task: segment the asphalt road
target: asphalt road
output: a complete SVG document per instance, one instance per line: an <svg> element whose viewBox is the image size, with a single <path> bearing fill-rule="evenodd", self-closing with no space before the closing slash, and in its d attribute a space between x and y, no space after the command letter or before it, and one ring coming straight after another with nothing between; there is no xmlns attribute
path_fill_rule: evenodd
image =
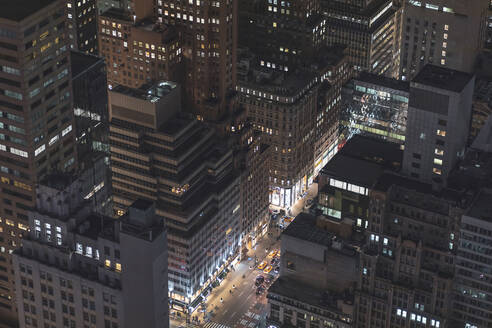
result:
<svg viewBox="0 0 492 328"><path fill-rule="evenodd" d="M265 237L256 247L254 253L250 253L251 259L242 262L235 267L235 271L231 271L219 287L215 288L207 298L206 307L206 318L209 322L205 323L204 327L209 328L231 327L238 328L254 328L258 326L262 320L264 321L266 314L266 290L270 285L263 284L266 288L260 295L256 295L255 279L260 274L267 276L262 271L255 268L255 260L254 255L256 255L258 265L264 259L270 262L271 258L267 258L268 252L273 249L279 249L279 243L276 238L279 233L275 233L270 236Z"/></svg>

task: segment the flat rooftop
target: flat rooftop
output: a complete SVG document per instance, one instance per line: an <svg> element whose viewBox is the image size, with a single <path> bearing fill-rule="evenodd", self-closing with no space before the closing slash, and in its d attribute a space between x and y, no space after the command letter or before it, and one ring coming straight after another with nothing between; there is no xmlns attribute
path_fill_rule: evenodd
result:
<svg viewBox="0 0 492 328"><path fill-rule="evenodd" d="M487 221L492 222L492 189L484 189L480 191L480 192L473 203L469 211L468 216Z"/></svg>
<svg viewBox="0 0 492 328"><path fill-rule="evenodd" d="M355 81L359 81L377 85L391 89L402 91L408 93L410 89L410 83L407 81L402 81L384 76L365 72L361 72L359 76L353 79Z"/></svg>
<svg viewBox="0 0 492 328"><path fill-rule="evenodd" d="M326 290L323 290L306 285L294 280L283 277L279 277L272 285L269 289L268 293L279 295L321 308L328 309L338 313L339 314L343 314L338 308L338 300L343 300L349 305L353 305L353 294L348 291L345 293L337 293ZM336 318L334 319L341 320L341 318Z"/></svg>
<svg viewBox="0 0 492 328"><path fill-rule="evenodd" d="M473 74L471 74L451 69L428 64L426 64L417 75L412 81L412 82L421 84L454 92L461 92L468 83L473 77Z"/></svg>
<svg viewBox="0 0 492 328"><path fill-rule="evenodd" d="M3 18L14 21L21 21L34 14L53 3L57 0L0 0L0 18Z"/></svg>
<svg viewBox="0 0 492 328"><path fill-rule="evenodd" d="M151 84L145 84L138 88L132 88L122 85L118 85L111 90L113 92L118 93L129 96L135 98L140 98L140 99L152 102L157 102L161 98L172 92L172 90L176 88L177 84L173 82L167 81L164 81Z"/></svg>
<svg viewBox="0 0 492 328"><path fill-rule="evenodd" d="M347 182L356 184L371 188L378 180L385 170L388 170L396 172L400 170L403 156L403 152L398 144L372 137L360 135L354 135L347 143L325 166L321 171L322 174L340 178Z"/></svg>
<svg viewBox="0 0 492 328"><path fill-rule="evenodd" d="M125 9L112 7L113 8L110 8L106 11L101 14L100 13L100 17L110 18L118 20L127 21L131 22L132 21L133 21L131 17L130 12L126 10Z"/></svg>
<svg viewBox="0 0 492 328"><path fill-rule="evenodd" d="M335 237L335 234L318 228L316 225L316 216L306 213L302 212L297 215L293 222L282 232L282 235L286 235L314 243L326 246L331 246L333 238Z"/></svg>

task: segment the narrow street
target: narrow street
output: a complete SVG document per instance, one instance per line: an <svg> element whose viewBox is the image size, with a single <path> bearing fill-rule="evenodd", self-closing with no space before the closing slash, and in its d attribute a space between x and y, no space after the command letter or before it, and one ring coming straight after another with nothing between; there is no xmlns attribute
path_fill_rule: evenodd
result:
<svg viewBox="0 0 492 328"><path fill-rule="evenodd" d="M228 274L218 287L214 288L207 298L203 306L198 308L191 316L196 318L187 324L184 317L176 318L171 317L171 327L175 328L194 327L217 328L264 328L267 309L266 292L273 281L263 284L265 288L258 296L256 292L255 279L259 274L266 278L270 275L275 277L279 276L272 270L268 275L255 267L265 260L269 265L272 257L267 257L270 251L275 249L280 250L280 243L278 239L282 230L272 225L267 233L248 254L246 258L235 266ZM303 210L306 200L314 197L317 193L317 184L313 184L309 190L306 197L297 201L291 209L291 216L295 217Z"/></svg>

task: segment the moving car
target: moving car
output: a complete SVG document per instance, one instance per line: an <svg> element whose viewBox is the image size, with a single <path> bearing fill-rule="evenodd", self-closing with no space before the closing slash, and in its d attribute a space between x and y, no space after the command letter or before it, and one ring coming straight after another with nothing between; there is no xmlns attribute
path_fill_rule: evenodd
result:
<svg viewBox="0 0 492 328"><path fill-rule="evenodd" d="M273 267L270 265L269 265L262 271L266 274L268 274L271 270L272 272Z"/></svg>
<svg viewBox="0 0 492 328"><path fill-rule="evenodd" d="M263 270L267 265L268 264L267 261L263 261L258 265L258 269L261 270Z"/></svg>

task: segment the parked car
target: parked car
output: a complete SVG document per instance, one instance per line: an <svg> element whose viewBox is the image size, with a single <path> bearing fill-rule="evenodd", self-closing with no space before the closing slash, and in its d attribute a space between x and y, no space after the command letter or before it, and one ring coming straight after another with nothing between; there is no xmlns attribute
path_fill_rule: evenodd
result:
<svg viewBox="0 0 492 328"><path fill-rule="evenodd" d="M280 270L280 268L278 265L274 270L275 273L278 274Z"/></svg>
<svg viewBox="0 0 492 328"><path fill-rule="evenodd" d="M261 270L263 270L267 265L268 264L267 261L263 261L258 265L258 269Z"/></svg>
<svg viewBox="0 0 492 328"><path fill-rule="evenodd" d="M256 277L255 284L257 286L261 286L265 280L264 276L262 275L260 275Z"/></svg>

